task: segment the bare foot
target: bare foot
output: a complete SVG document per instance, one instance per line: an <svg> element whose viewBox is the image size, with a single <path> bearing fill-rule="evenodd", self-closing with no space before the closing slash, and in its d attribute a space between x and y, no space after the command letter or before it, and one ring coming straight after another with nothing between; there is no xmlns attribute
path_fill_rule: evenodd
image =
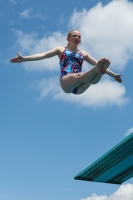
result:
<svg viewBox="0 0 133 200"><path fill-rule="evenodd" d="M103 58L99 60L97 64L97 65L99 72L99 73L104 74L106 73L106 69L109 67L110 63L110 61L108 59L104 58Z"/></svg>

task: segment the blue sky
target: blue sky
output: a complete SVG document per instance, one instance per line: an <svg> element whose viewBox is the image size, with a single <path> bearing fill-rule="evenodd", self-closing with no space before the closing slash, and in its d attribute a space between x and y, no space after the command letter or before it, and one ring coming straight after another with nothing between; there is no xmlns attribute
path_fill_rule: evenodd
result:
<svg viewBox="0 0 133 200"><path fill-rule="evenodd" d="M133 93L132 89L133 81L132 77L133 71L132 64L133 66L133 2L125 0L111 1L90 1L86 0L82 1L48 1L42 0L38 1L22 0L7 0L0 2L0 20L1 26L0 49L0 58L1 62L0 71L0 113L0 158L1 162L0 179L0 200L42 200L47 199L51 200L55 199L72 200L115 200L119 199L130 200L133 198L133 179L131 179L121 186L106 184L77 181L73 179L76 174L82 170L133 131ZM109 58L111 62L110 69L117 73L122 73L123 80L122 84L117 83L111 78L105 75L98 84L89 88L84 94L79 96L69 95L62 92L59 82L59 62L57 57L41 61L16 64L10 63L10 59L15 56L16 52L26 55L43 52L60 45L65 46L67 33L72 29L77 29L81 32L82 38L82 43L79 48L86 51L97 60L103 57ZM83 66L84 71L92 68L86 62Z"/></svg>

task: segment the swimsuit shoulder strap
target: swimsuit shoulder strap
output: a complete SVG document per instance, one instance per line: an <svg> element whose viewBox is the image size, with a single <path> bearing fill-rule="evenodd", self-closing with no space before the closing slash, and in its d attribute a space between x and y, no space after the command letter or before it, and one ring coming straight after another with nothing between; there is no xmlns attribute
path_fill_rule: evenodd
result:
<svg viewBox="0 0 133 200"><path fill-rule="evenodd" d="M77 51L84 57L83 53L79 50Z"/></svg>
<svg viewBox="0 0 133 200"><path fill-rule="evenodd" d="M63 48L65 48L62 53L60 61L61 60L62 60L65 50L66 52L66 47Z"/></svg>

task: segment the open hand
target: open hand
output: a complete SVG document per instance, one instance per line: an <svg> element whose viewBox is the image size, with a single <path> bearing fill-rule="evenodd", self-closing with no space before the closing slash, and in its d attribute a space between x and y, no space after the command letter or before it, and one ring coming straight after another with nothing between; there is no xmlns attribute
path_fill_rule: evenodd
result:
<svg viewBox="0 0 133 200"><path fill-rule="evenodd" d="M123 75L120 74L116 74L118 75L114 75L116 76L114 77L117 82L121 83L122 81L121 76Z"/></svg>
<svg viewBox="0 0 133 200"><path fill-rule="evenodd" d="M23 55L22 57L21 55L17 53L16 52L17 56L18 57L12 58L10 62L15 63L19 63L24 61Z"/></svg>

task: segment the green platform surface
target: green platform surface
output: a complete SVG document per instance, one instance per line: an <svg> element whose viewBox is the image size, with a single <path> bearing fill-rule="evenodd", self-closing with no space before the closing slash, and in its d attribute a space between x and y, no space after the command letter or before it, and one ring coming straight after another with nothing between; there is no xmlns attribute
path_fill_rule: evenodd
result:
<svg viewBox="0 0 133 200"><path fill-rule="evenodd" d="M74 179L81 180L97 182L109 183L116 184L120 184L133 177L133 133L132 133L129 135L119 143L94 162L78 174L74 177Z"/></svg>

